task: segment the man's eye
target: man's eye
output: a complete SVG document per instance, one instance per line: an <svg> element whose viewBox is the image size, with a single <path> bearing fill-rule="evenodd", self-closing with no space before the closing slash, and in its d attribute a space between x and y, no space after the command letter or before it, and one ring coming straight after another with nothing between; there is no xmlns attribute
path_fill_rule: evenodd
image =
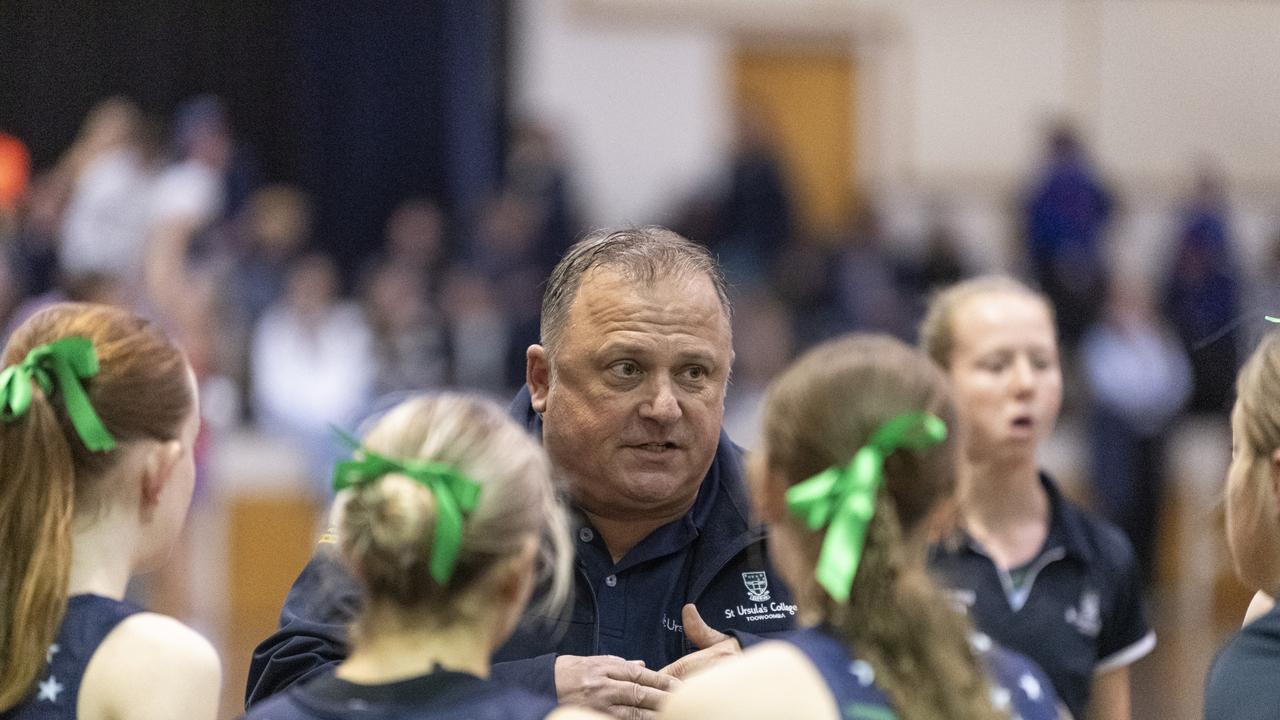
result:
<svg viewBox="0 0 1280 720"><path fill-rule="evenodd" d="M628 361L614 363L610 368L612 374L619 378L631 378L637 376L640 372L640 368L636 363Z"/></svg>
<svg viewBox="0 0 1280 720"><path fill-rule="evenodd" d="M698 381L705 379L708 374L706 368L699 366L691 366L685 369L684 373L686 377L691 380Z"/></svg>

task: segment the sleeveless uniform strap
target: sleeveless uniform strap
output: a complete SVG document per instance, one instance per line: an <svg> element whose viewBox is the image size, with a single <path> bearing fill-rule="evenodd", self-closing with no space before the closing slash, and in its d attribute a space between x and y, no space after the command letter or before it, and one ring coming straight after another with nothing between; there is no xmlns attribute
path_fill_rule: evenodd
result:
<svg viewBox="0 0 1280 720"><path fill-rule="evenodd" d="M120 623L143 609L133 604L95 595L85 594L70 597L57 637L46 653L46 668L41 674L31 697L15 708L12 715L6 716L7 720L71 720L76 717L78 698L85 669L99 646Z"/></svg>

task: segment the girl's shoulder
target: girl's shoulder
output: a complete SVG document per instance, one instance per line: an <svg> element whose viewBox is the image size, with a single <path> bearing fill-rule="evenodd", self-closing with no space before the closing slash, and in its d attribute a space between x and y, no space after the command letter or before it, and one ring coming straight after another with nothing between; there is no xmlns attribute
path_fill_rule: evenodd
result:
<svg viewBox="0 0 1280 720"><path fill-rule="evenodd" d="M121 621L105 638L86 667L79 704L89 714L147 719L181 717L190 720L213 719L216 715L221 678L221 666L217 653L207 639L174 618L151 612L138 612Z"/></svg>
<svg viewBox="0 0 1280 720"><path fill-rule="evenodd" d="M668 720L677 720L725 717L745 720L784 717L828 718L832 720L839 718L835 698L817 667L799 648L788 642L768 641L752 647L741 655L727 660L692 677L671 696L658 717Z"/></svg>

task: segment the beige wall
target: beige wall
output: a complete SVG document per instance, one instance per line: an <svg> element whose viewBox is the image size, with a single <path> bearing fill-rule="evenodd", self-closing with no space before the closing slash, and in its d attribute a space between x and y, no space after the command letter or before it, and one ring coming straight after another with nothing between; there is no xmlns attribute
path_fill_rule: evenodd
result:
<svg viewBox="0 0 1280 720"><path fill-rule="evenodd" d="M725 69L736 36L846 34L859 59L857 171L869 183L880 187L989 188L991 193L1007 193L1037 160L1039 132L1047 118L1065 110L1078 119L1114 179L1131 188L1169 194L1184 186L1187 168L1197 156L1217 157L1244 190L1264 191L1280 185L1280 3L1236 0L715 0L695 4L665 0L523 0L516 4L515 105L549 117L562 127L593 221L646 220L667 207L674 197L719 172L729 111Z"/></svg>

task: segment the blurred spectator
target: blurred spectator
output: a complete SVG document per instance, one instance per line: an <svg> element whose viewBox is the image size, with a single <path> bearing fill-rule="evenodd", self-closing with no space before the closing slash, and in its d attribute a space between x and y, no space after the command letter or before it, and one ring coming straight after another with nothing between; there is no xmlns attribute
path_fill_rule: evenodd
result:
<svg viewBox="0 0 1280 720"><path fill-rule="evenodd" d="M1032 184L1026 207L1026 227L1029 257L1033 278L1055 307L1061 340L1067 355L1072 353L1083 331L1096 317L1106 285L1106 269L1102 244L1104 231L1112 210L1112 199L1098 178L1074 129L1065 123L1059 123L1049 132L1046 164Z"/></svg>
<svg viewBox="0 0 1280 720"><path fill-rule="evenodd" d="M732 379L726 398L723 428L736 443L747 449L758 449L761 405L767 386L794 356L795 346L792 319L785 305L766 289L759 287L746 290L734 303L735 307L733 320L735 345L752 350L736 355Z"/></svg>
<svg viewBox="0 0 1280 720"><path fill-rule="evenodd" d="M1233 252L1228 208L1222 178L1215 172L1203 166L1198 172L1194 192L1181 212L1181 230L1176 242L1175 258L1165 293L1164 308L1190 356L1194 389L1190 410L1199 413L1226 413L1234 396L1234 379L1238 365L1239 331L1235 322L1240 312L1241 284Z"/></svg>
<svg viewBox="0 0 1280 720"><path fill-rule="evenodd" d="M835 295L833 274L836 263L832 251L828 246L802 237L794 240L782 249L774 272L775 278L774 285L779 297L787 306L794 319L797 347L803 349L847 330L846 320L841 314Z"/></svg>
<svg viewBox="0 0 1280 720"><path fill-rule="evenodd" d="M876 209L869 201L856 204L836 256L834 271L834 294L846 330L891 333L903 339L909 335L912 319L905 314L907 310L897 285L897 275L883 246L880 219Z"/></svg>
<svg viewBox="0 0 1280 720"><path fill-rule="evenodd" d="M538 241L543 209L527 197L510 189L505 189L487 204L467 254L469 270L483 276L494 292L498 306L505 319L511 345L520 349L519 353L511 351L506 354L505 387L518 387L523 384L525 372L524 348L539 341L539 330L542 284L551 269L541 267Z"/></svg>
<svg viewBox="0 0 1280 720"><path fill-rule="evenodd" d="M143 279L147 235L150 225L149 200L157 172L154 142L148 142L140 115L132 104L119 98L102 103L116 109L111 113L110 144L100 140L96 155L82 157L80 171L72 185L61 227L60 269L64 272L74 274L89 272L109 273L126 280L130 287L140 287Z"/></svg>
<svg viewBox="0 0 1280 720"><path fill-rule="evenodd" d="M717 252L730 283L747 283L764 280L793 236L794 228L792 202L782 165L782 156L769 118L762 107L747 103L737 107L727 194L721 212L721 233L712 249Z"/></svg>
<svg viewBox="0 0 1280 720"><path fill-rule="evenodd" d="M187 265L200 235L208 230L222 215L225 199L225 175L230 163L232 148L231 131L221 101L211 96L201 96L186 102L178 111L174 126L174 143L178 159L160 174L151 199L147 255L145 267L147 298L153 309L165 312L183 302Z"/></svg>
<svg viewBox="0 0 1280 720"><path fill-rule="evenodd" d="M496 288L486 277L469 269L459 267L448 273L442 292L442 304L451 333L453 380L456 386L475 390L496 397L510 395L524 380L514 383L509 371L518 358L523 359L526 346L514 342L511 324L500 302Z"/></svg>
<svg viewBox="0 0 1280 720"><path fill-rule="evenodd" d="M233 286L232 294L239 307L238 313L250 325L256 324L264 312L284 294L286 280L291 264L310 242L313 219L311 200L298 188L287 185L271 185L254 192L241 212L241 249L233 261L229 279Z"/></svg>
<svg viewBox="0 0 1280 720"><path fill-rule="evenodd" d="M429 297L436 300L451 254L453 250L446 234L446 218L437 203L427 197L412 197L401 202L394 208L386 223L384 242L380 250L371 257L362 269L359 284L368 285L368 276L387 264L399 265L412 272L426 285Z"/></svg>
<svg viewBox="0 0 1280 720"><path fill-rule="evenodd" d="M362 293L366 314L372 333L372 349L375 363L373 393L376 398L393 393L418 392L445 386L450 380L448 331L441 313L430 299L429 289L419 274L411 267L388 260L370 273Z"/></svg>
<svg viewBox="0 0 1280 720"><path fill-rule="evenodd" d="M328 424L348 427L370 400L374 371L370 331L358 306L339 300L337 271L331 259L324 255L314 254L301 257L289 271L285 295L263 315L255 330L252 345L252 388L257 420L262 428L295 441L305 454L316 489L327 488L330 465L347 450L335 443Z"/></svg>
<svg viewBox="0 0 1280 720"><path fill-rule="evenodd" d="M967 273L960 249L960 240L942 208L935 203L929 207L923 246L919 251L899 259L898 268L899 288L906 295L911 318L919 318L923 316L929 296L934 290L957 282L965 277Z"/></svg>
<svg viewBox="0 0 1280 720"><path fill-rule="evenodd" d="M53 172L36 174L29 187L24 201L19 209L15 239L9 249L9 257L21 297L27 297L47 293L57 285L59 230L62 195Z"/></svg>
<svg viewBox="0 0 1280 720"><path fill-rule="evenodd" d="M112 97L99 102L88 112L72 145L64 151L53 168L47 172L46 184L55 215L61 217L76 185L89 165L104 154L130 142L135 136L140 119L136 106L126 98Z"/></svg>
<svg viewBox="0 0 1280 720"><path fill-rule="evenodd" d="M1089 425L1093 464L1092 475L1098 509L1129 536L1145 580L1152 580L1161 505L1165 486L1165 437L1191 394L1191 369L1179 339L1157 313L1149 285L1131 282L1117 285L1108 300L1104 315L1084 336L1081 347L1083 369L1092 397Z"/></svg>
<svg viewBox="0 0 1280 720"><path fill-rule="evenodd" d="M61 302L88 302L128 307L129 292L117 276L93 271L80 274L61 274L58 284L47 292L28 296L16 307L8 318L5 337L32 315L47 306ZM4 290L0 286L0 294Z"/></svg>
<svg viewBox="0 0 1280 720"><path fill-rule="evenodd" d="M552 130L543 124L531 119L525 119L516 125L512 134L506 165L506 187L536 209L537 227L533 233L536 237L537 265L548 274L568 247L584 229L578 215L568 171L558 139Z"/></svg>

